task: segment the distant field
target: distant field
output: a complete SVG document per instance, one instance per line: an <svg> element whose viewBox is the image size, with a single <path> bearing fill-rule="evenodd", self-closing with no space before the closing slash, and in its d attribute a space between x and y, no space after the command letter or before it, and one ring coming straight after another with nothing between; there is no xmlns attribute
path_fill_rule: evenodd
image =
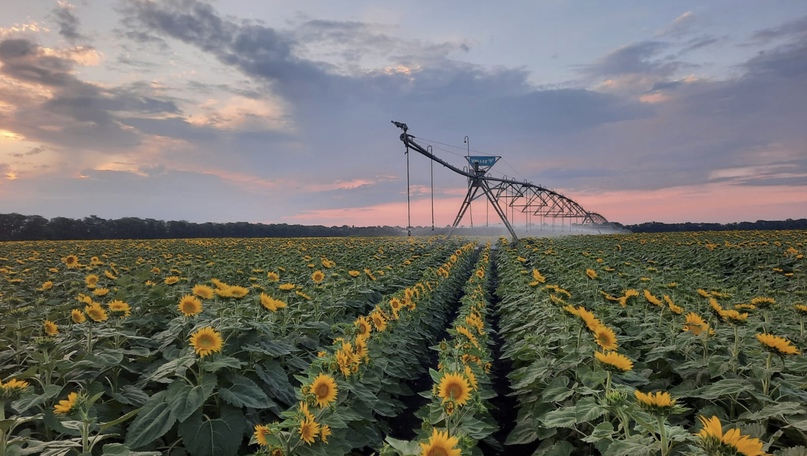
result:
<svg viewBox="0 0 807 456"><path fill-rule="evenodd" d="M728 232L527 238L513 244L503 240L485 245L463 238L345 238L0 242L0 456L25 454L216 455L253 454L439 454L461 449L463 454L719 454L731 450L785 454L786 448L807 444L807 366L804 356L807 309L807 231Z"/></svg>

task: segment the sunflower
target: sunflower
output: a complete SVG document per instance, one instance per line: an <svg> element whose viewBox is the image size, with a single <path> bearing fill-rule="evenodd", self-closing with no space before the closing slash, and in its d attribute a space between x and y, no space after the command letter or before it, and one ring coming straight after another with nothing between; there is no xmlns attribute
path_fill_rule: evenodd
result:
<svg viewBox="0 0 807 456"><path fill-rule="evenodd" d="M609 351L618 349L617 339L614 330L604 325L601 325L594 330L594 334L595 342L605 351Z"/></svg>
<svg viewBox="0 0 807 456"><path fill-rule="evenodd" d="M51 281L45 281L38 290L41 291L50 290L53 286L53 282Z"/></svg>
<svg viewBox="0 0 807 456"><path fill-rule="evenodd" d="M292 283L285 283L280 285L279 284L278 288L283 291L290 291L295 289L296 287L296 285Z"/></svg>
<svg viewBox="0 0 807 456"><path fill-rule="evenodd" d="M464 375L456 373L445 373L441 379L439 385L439 390L438 394L444 401L448 400L452 400L458 405L464 405L470 397L471 388L467 380Z"/></svg>
<svg viewBox="0 0 807 456"><path fill-rule="evenodd" d="M175 276L169 276L164 279L164 283L167 285L173 285L179 282L179 277Z"/></svg>
<svg viewBox="0 0 807 456"><path fill-rule="evenodd" d="M67 267L72 269L73 268L77 268L79 265L78 257L74 255L69 255L66 257L62 259L64 260L62 260Z"/></svg>
<svg viewBox="0 0 807 456"><path fill-rule="evenodd" d="M269 271L271 272L267 272L267 278L269 282L278 282L279 280L279 274L275 272Z"/></svg>
<svg viewBox="0 0 807 456"><path fill-rule="evenodd" d="M302 419L300 420L307 420L314 421L315 419L314 415L310 412L308 405L306 402L299 402L299 408L302 415Z"/></svg>
<svg viewBox="0 0 807 456"><path fill-rule="evenodd" d="M461 450L458 448L454 448L459 444L457 437L449 437L448 431L442 432L433 427L433 432L427 443L420 443L421 449L421 456L461 456Z"/></svg>
<svg viewBox="0 0 807 456"><path fill-rule="evenodd" d="M660 391L659 392L643 393L639 390L635 390L634 394L641 407L650 412L660 415L667 415L671 411L673 406L676 404L676 400L671 397L669 393Z"/></svg>
<svg viewBox="0 0 807 456"><path fill-rule="evenodd" d="M71 312L71 318L74 323L78 324L82 323L86 321L86 318L84 314L81 310L77 309L73 309Z"/></svg>
<svg viewBox="0 0 807 456"><path fill-rule="evenodd" d="M229 289L231 296L235 298L242 298L248 294L249 290L248 288L241 286L233 285L235 286L230 286Z"/></svg>
<svg viewBox="0 0 807 456"><path fill-rule="evenodd" d="M320 284L325 278L325 276L323 272L319 270L317 270L313 272L311 276L311 280L317 284Z"/></svg>
<svg viewBox="0 0 807 456"><path fill-rule="evenodd" d="M367 336L358 335L355 340L355 352L356 356L360 358L369 360L369 355L366 340Z"/></svg>
<svg viewBox="0 0 807 456"><path fill-rule="evenodd" d="M105 310L101 306L101 305L95 302L93 302L85 307L85 311L90 318L95 321L98 322L104 321L108 319L108 316Z"/></svg>
<svg viewBox="0 0 807 456"><path fill-rule="evenodd" d="M598 277L596 271L592 269L586 269L586 271L585 272L588 277L593 280L597 278Z"/></svg>
<svg viewBox="0 0 807 456"><path fill-rule="evenodd" d="M739 311L732 309L727 310L720 311L720 317L725 321L732 324L742 325L746 323L748 317L748 313L740 313Z"/></svg>
<svg viewBox="0 0 807 456"><path fill-rule="evenodd" d="M535 282L542 283L546 281L545 275L544 277L537 269L533 269L532 272L532 276Z"/></svg>
<svg viewBox="0 0 807 456"><path fill-rule="evenodd" d="M104 272L104 276L111 280L116 280L117 278L113 273L107 270L107 271Z"/></svg>
<svg viewBox="0 0 807 456"><path fill-rule="evenodd" d="M109 292L109 289L105 288L95 288L97 289L93 290L93 295L100 297L106 296Z"/></svg>
<svg viewBox="0 0 807 456"><path fill-rule="evenodd" d="M354 321L354 325L357 329L358 335L366 336L370 334L372 330L371 324L367 317L361 316Z"/></svg>
<svg viewBox="0 0 807 456"><path fill-rule="evenodd" d="M626 372L633 369L633 364L631 360L623 355L613 351L608 352L595 352L595 358L603 364L606 370L610 370L616 372Z"/></svg>
<svg viewBox="0 0 807 456"><path fill-rule="evenodd" d="M714 332L710 328L708 324L697 314L692 312L686 315L686 321L682 331L687 331L691 332L696 336L700 335L704 330L710 333Z"/></svg>
<svg viewBox="0 0 807 456"><path fill-rule="evenodd" d="M564 307L563 305L563 310L570 314L574 316L578 316L579 318L579 313L578 309L571 305L565 305Z"/></svg>
<svg viewBox="0 0 807 456"><path fill-rule="evenodd" d="M85 277L85 283L87 287L87 288L92 289L96 287L99 280L98 276L94 274L90 274Z"/></svg>
<svg viewBox="0 0 807 456"><path fill-rule="evenodd" d="M800 350L784 337L777 336L770 334L765 333L756 335L757 340L763 345L766 350L779 355L796 355L800 353Z"/></svg>
<svg viewBox="0 0 807 456"><path fill-rule="evenodd" d="M180 300L177 307L180 312L187 317L193 316L198 314L202 312L203 308L202 303L197 297L190 295L184 295Z"/></svg>
<svg viewBox="0 0 807 456"><path fill-rule="evenodd" d="M58 404L54 406L54 414L65 415L71 412L76 406L79 396L77 392L71 392L66 400L62 400L58 402Z"/></svg>
<svg viewBox="0 0 807 456"><path fill-rule="evenodd" d="M58 325L57 325L53 322L49 320L46 320L43 325L44 331L48 336L54 336L58 334Z"/></svg>
<svg viewBox="0 0 807 456"><path fill-rule="evenodd" d="M268 426L259 424L255 426L254 431L254 437L257 442L260 446L268 446L267 437L272 434Z"/></svg>
<svg viewBox="0 0 807 456"><path fill-rule="evenodd" d="M287 307L287 304L283 301L274 298L270 296L265 293L260 293L260 299L261 305L265 308L273 312L277 311L279 309Z"/></svg>
<svg viewBox="0 0 807 456"><path fill-rule="evenodd" d="M201 357L205 357L213 353L221 352L223 345L221 334L213 329L212 327L205 327L196 331L190 336L189 341L196 353Z"/></svg>
<svg viewBox="0 0 807 456"><path fill-rule="evenodd" d="M798 314L803 315L807 315L807 305L797 303L797 304L793 305Z"/></svg>
<svg viewBox="0 0 807 456"><path fill-rule="evenodd" d="M758 439L747 436L743 436L737 428L730 429L724 434L720 420L715 415L708 419L702 416L698 416L703 426L701 430L696 434L700 441L701 447L709 454L740 454L746 456L764 456L768 454L763 451L763 443Z"/></svg>
<svg viewBox="0 0 807 456"><path fill-rule="evenodd" d="M206 285L200 284L196 284L192 290L192 294L202 299L211 299L214 295L214 290L210 287Z"/></svg>
<svg viewBox="0 0 807 456"><path fill-rule="evenodd" d="M131 310L130 306L126 302L119 300L114 300L108 303L108 307L111 312L122 313L122 317L127 317L131 314Z"/></svg>
<svg viewBox="0 0 807 456"><path fill-rule="evenodd" d="M306 419L301 421L299 429L300 439L304 441L309 444L314 443L315 439L318 435L320 431L320 425L315 421L311 419Z"/></svg>
<svg viewBox="0 0 807 456"><path fill-rule="evenodd" d="M464 371L465 375L467 378L471 387L473 390L477 390L478 386L478 383L475 375L470 367L471 366L466 365Z"/></svg>
<svg viewBox="0 0 807 456"><path fill-rule="evenodd" d="M756 297L751 300L751 304L763 309L769 308L769 307L773 306L776 302L774 298L766 297Z"/></svg>
<svg viewBox="0 0 807 456"><path fill-rule="evenodd" d="M328 443L327 438L332 434L330 426L326 424L321 425L320 433L320 437L322 442L326 444Z"/></svg>
<svg viewBox="0 0 807 456"><path fill-rule="evenodd" d="M316 404L321 408L327 406L336 400L338 392L337 384L333 377L324 373L320 373L310 385L309 389L316 397Z"/></svg>
<svg viewBox="0 0 807 456"><path fill-rule="evenodd" d="M389 303L391 308L395 312L399 311L402 305L401 301L398 298L394 297L392 298L391 298Z"/></svg>
<svg viewBox="0 0 807 456"><path fill-rule="evenodd" d="M603 325L595 316L594 314L586 309L582 306L578 306L578 315L580 318L586 325L589 330L592 331L596 330L596 328Z"/></svg>
<svg viewBox="0 0 807 456"><path fill-rule="evenodd" d="M387 325L387 321L380 312L374 311L370 313L373 324L378 332L382 332L386 329Z"/></svg>
<svg viewBox="0 0 807 456"><path fill-rule="evenodd" d="M646 300L648 302L654 305L655 306L663 306L663 303L656 297L647 289L644 289L643 293Z"/></svg>
<svg viewBox="0 0 807 456"><path fill-rule="evenodd" d="M358 277L361 274L360 271L354 270L349 270L347 274L351 276L350 277L354 278Z"/></svg>
<svg viewBox="0 0 807 456"><path fill-rule="evenodd" d="M27 381L12 379L4 383L0 380L0 401L9 399L13 399L23 392L29 387L29 383Z"/></svg>

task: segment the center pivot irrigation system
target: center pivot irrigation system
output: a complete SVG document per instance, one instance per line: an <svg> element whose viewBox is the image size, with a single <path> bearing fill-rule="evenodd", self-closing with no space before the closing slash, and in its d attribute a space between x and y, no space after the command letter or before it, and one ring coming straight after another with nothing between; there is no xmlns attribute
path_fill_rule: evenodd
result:
<svg viewBox="0 0 807 456"><path fill-rule="evenodd" d="M404 132L399 136L406 148L407 157L410 149L414 150L458 174L466 176L468 180L468 190L452 226L449 236L458 225L474 200L484 195L512 236L513 240L519 239L507 216L507 208L513 218L516 211L541 218L562 219L569 219L571 223L598 227L611 226L606 218L597 213L586 211L577 202L554 191L525 181L521 182L511 179L494 177L486 174L501 157L497 156L470 156L470 149L466 159L470 167L463 169L458 168L437 157L428 149L423 147L414 141L415 136L408 134L408 125L402 122L392 121L394 125ZM504 210L500 204L500 199L505 206Z"/></svg>

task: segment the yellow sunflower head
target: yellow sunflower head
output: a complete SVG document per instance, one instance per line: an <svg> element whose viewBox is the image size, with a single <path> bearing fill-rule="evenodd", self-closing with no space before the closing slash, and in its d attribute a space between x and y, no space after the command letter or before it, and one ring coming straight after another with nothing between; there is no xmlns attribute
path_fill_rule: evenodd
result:
<svg viewBox="0 0 807 456"><path fill-rule="evenodd" d="M456 373L445 373L441 379L438 388L438 396L444 400L452 400L458 405L462 406L470 399L471 393L471 389L467 379L464 375Z"/></svg>
<svg viewBox="0 0 807 456"><path fill-rule="evenodd" d="M676 404L676 400L671 397L669 393L660 391L658 392L644 393L638 390L635 390L634 394L641 407L651 413L664 416L669 414L672 410L674 405Z"/></svg>
<svg viewBox="0 0 807 456"><path fill-rule="evenodd" d="M214 292L213 288L203 284L196 284L192 290L192 294L202 299L210 299L214 296Z"/></svg>
<svg viewBox="0 0 807 456"><path fill-rule="evenodd" d="M214 353L221 352L223 345L223 341L220 333L211 327L204 327L191 334L189 340L190 344L198 355L203 358Z"/></svg>
<svg viewBox="0 0 807 456"><path fill-rule="evenodd" d="M318 270L317 270L313 272L311 276L311 280L317 284L319 284L325 279L325 275L322 271Z"/></svg>
<svg viewBox="0 0 807 456"><path fill-rule="evenodd" d="M119 300L114 300L108 303L108 307L111 312L116 313L122 314L121 317L127 317L131 314L131 310L130 306L126 302Z"/></svg>
<svg viewBox="0 0 807 456"><path fill-rule="evenodd" d="M439 431L435 428L434 428L431 436L426 443L420 442L421 450L421 456L461 456L461 449L455 447L460 443L456 437L450 437L447 431Z"/></svg>
<svg viewBox="0 0 807 456"><path fill-rule="evenodd" d="M782 337L764 333L762 334L756 334L756 338L763 346L767 350L775 354L782 355L799 355L801 351L788 340Z"/></svg>
<svg viewBox="0 0 807 456"><path fill-rule="evenodd" d="M93 321L98 322L104 321L108 319L108 316L106 312L99 303L93 302L85 307L85 311L87 314Z"/></svg>
<svg viewBox="0 0 807 456"><path fill-rule="evenodd" d="M367 317L361 316L356 320L354 321L354 325L356 328L358 335L365 336L369 335L372 331L372 327L370 322Z"/></svg>
<svg viewBox="0 0 807 456"><path fill-rule="evenodd" d="M80 310L78 309L73 309L71 312L71 319L74 323L79 324L85 322L86 320L85 314Z"/></svg>
<svg viewBox="0 0 807 456"><path fill-rule="evenodd" d="M58 325L57 325L53 322L49 320L45 320L45 321L43 325L44 332L49 336L54 336L58 334Z"/></svg>
<svg viewBox="0 0 807 456"><path fill-rule="evenodd" d="M99 280L98 276L94 274L90 274L85 277L85 283L87 287L91 289L95 288Z"/></svg>
<svg viewBox="0 0 807 456"><path fill-rule="evenodd" d="M629 358L614 351L610 351L608 352L595 352L595 357L603 366L607 370L614 372L626 372L633 369L633 363Z"/></svg>
<svg viewBox="0 0 807 456"><path fill-rule="evenodd" d="M300 422L300 426L298 430L300 435L300 439L308 444L314 443L315 439L319 434L320 430L320 425L315 421L311 419L305 419Z"/></svg>
<svg viewBox="0 0 807 456"><path fill-rule="evenodd" d="M72 269L73 268L77 268L79 265L79 261L77 256L75 255L68 255L67 257L63 258L63 261L66 266L67 267Z"/></svg>
<svg viewBox="0 0 807 456"><path fill-rule="evenodd" d="M336 400L338 392L337 384L334 378L329 375L321 372L310 385L308 389L315 397L316 405L321 408L328 406Z"/></svg>
<svg viewBox="0 0 807 456"><path fill-rule="evenodd" d="M274 298L270 296L265 293L260 293L260 299L261 305L265 308L273 312L277 311L279 309L287 307L287 304L283 301Z"/></svg>
<svg viewBox="0 0 807 456"><path fill-rule="evenodd" d="M27 381L12 379L4 383L0 380L0 400L4 400L15 399L29 387L29 383Z"/></svg>
<svg viewBox="0 0 807 456"><path fill-rule="evenodd" d="M618 347L617 339L614 330L604 325L601 325L594 330L594 334L595 342L601 347L603 351L609 351L616 350Z"/></svg>
<svg viewBox="0 0 807 456"><path fill-rule="evenodd" d="M267 278L269 282L278 282L279 280L279 274L275 272L269 271L271 272L267 272Z"/></svg>
<svg viewBox="0 0 807 456"><path fill-rule="evenodd" d="M254 437L257 443L261 446L268 446L267 437L271 435L271 432L268 426L259 424L255 426L254 431Z"/></svg>
<svg viewBox="0 0 807 456"><path fill-rule="evenodd" d="M167 285L173 285L179 282L180 280L180 278L176 276L169 276L164 279L164 283Z"/></svg>
<svg viewBox="0 0 807 456"><path fill-rule="evenodd" d="M203 308L202 303L198 298L192 295L184 295L180 300L177 307L180 312L184 315L188 317L196 315L202 312Z"/></svg>
<svg viewBox="0 0 807 456"><path fill-rule="evenodd" d="M79 402L80 397L77 392L70 392L67 399L59 401L57 405L54 406L54 413L60 415L66 415L70 413L75 410Z"/></svg>

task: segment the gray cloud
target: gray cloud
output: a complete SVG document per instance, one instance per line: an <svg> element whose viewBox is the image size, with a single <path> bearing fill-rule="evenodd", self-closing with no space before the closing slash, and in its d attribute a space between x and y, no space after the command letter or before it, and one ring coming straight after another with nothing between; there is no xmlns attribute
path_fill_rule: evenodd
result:
<svg viewBox="0 0 807 456"><path fill-rule="evenodd" d="M757 32L752 36L752 42L759 43L766 43L772 40L793 38L798 39L807 36L807 16L781 24L780 26L764 29Z"/></svg>
<svg viewBox="0 0 807 456"><path fill-rule="evenodd" d="M48 149L44 146L41 146L41 145L36 147L30 148L27 152L21 153L12 154L13 157L18 158L23 158L26 156L30 156L39 154Z"/></svg>
<svg viewBox="0 0 807 456"><path fill-rule="evenodd" d="M174 103L151 97L142 92L117 88L106 88L79 80L74 73L75 62L66 57L61 57L47 53L37 44L27 40L9 39L0 42L0 72L22 83L43 85L52 92L48 98L12 90L0 90L0 97L17 107L14 117L0 115L0 121L30 139L62 146L88 148L101 150L126 148L138 144L140 139L136 132L123 129L118 121L122 113L145 115L180 112Z"/></svg>
<svg viewBox="0 0 807 456"><path fill-rule="evenodd" d="M663 51L669 48L669 44L658 41L644 41L625 46L609 53L594 64L584 67L584 71L595 76L616 76L630 74L648 74L668 76L677 70L680 64L675 62L664 62L655 58Z"/></svg>
<svg viewBox="0 0 807 456"><path fill-rule="evenodd" d="M56 6L51 12L55 19L59 28L59 34L69 42L73 43L86 38L81 34L79 32L79 19L73 13L74 7L65 1L59 1Z"/></svg>

